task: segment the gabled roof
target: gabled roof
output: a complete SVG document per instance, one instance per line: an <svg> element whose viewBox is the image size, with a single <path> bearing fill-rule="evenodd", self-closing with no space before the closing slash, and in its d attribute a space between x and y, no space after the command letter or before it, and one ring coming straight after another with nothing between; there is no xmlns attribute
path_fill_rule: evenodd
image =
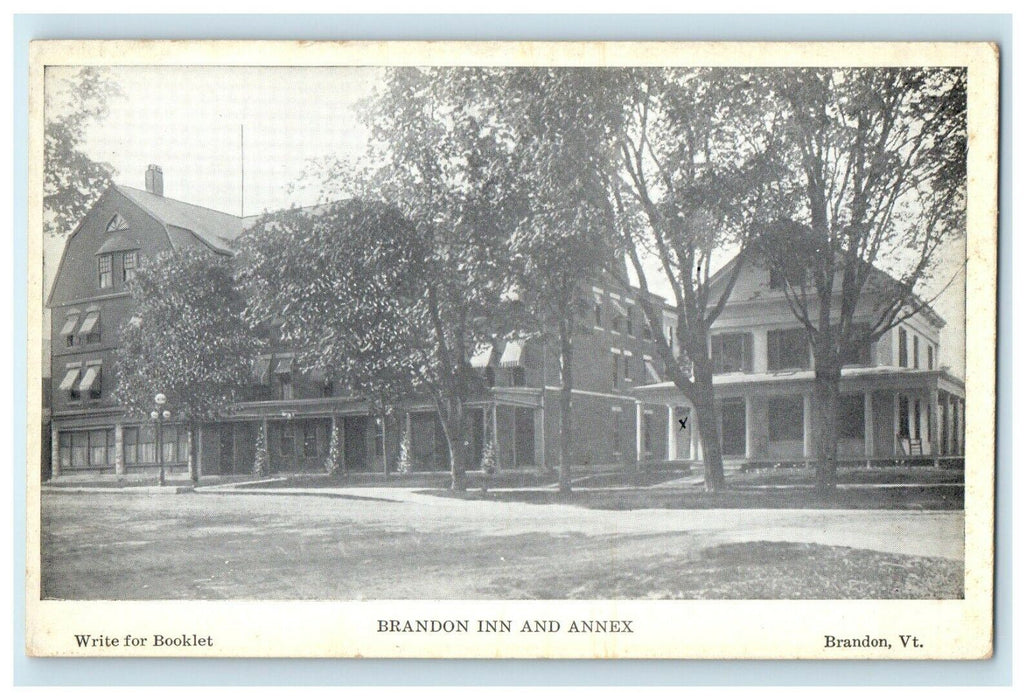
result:
<svg viewBox="0 0 1033 700"><path fill-rule="evenodd" d="M219 252L228 254L232 253L231 244L244 231L244 223L241 217L150 193L146 191L121 185L114 185L117 190L167 227L173 227L188 232L208 246Z"/></svg>

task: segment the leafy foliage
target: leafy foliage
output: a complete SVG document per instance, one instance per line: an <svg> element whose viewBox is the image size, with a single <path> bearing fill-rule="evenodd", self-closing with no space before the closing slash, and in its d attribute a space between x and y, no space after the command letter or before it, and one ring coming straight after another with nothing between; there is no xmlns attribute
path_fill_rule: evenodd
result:
<svg viewBox="0 0 1033 700"><path fill-rule="evenodd" d="M414 468L412 458L413 457L412 446L411 425L407 420L404 425L399 447L399 455L397 465L397 471L402 474L407 474L412 472Z"/></svg>
<svg viewBox="0 0 1033 700"><path fill-rule="evenodd" d="M261 477L269 473L269 465L268 438L266 432L266 424L263 422L259 424L256 439L254 463L253 464L253 475L257 477Z"/></svg>
<svg viewBox="0 0 1033 700"><path fill-rule="evenodd" d="M82 69L64 90L48 96L46 107L48 116L44 129L44 232L49 235L64 235L70 233L109 185L115 172L110 164L94 161L81 149L89 123L106 118L108 114L108 99L121 94L119 86L96 67L87 67ZM50 117L53 112L59 116Z"/></svg>
<svg viewBox="0 0 1033 700"><path fill-rule="evenodd" d="M930 308L915 293L931 281L943 245L964 232L967 137L966 108L967 84L965 70L944 68L779 70L764 78L778 104L777 121L784 126L786 175L781 187L782 202L777 216L771 216L772 235L763 249L768 262L783 273L783 292L797 318L806 329L814 351L820 423L817 435L822 463L817 475L818 488L829 489L835 484L838 432L835 409L843 364L903 320ZM867 323L854 323L859 312Z"/></svg>
<svg viewBox="0 0 1033 700"><path fill-rule="evenodd" d="M212 419L240 397L250 381L251 364L260 347L244 318L244 302L235 286L230 261L205 249L193 248L176 252L168 250L142 266L128 285L136 315L121 331L121 340L116 354L117 376L115 395L118 402L131 411L146 415L153 407L153 397L158 391L167 395L169 410L190 420Z"/></svg>
<svg viewBox="0 0 1033 700"><path fill-rule="evenodd" d="M332 421L331 432L325 466L327 473L332 476L336 476L341 470L340 437L339 423L336 419Z"/></svg>
<svg viewBox="0 0 1033 700"><path fill-rule="evenodd" d="M297 362L302 371L321 370L337 384L384 410L396 399L409 394L423 383L427 374L426 315L420 282L427 255L409 222L395 208L379 203L350 199L306 210L294 209L262 216L240 241L239 282L247 292L246 317L253 326L271 325L281 340L295 350Z"/></svg>

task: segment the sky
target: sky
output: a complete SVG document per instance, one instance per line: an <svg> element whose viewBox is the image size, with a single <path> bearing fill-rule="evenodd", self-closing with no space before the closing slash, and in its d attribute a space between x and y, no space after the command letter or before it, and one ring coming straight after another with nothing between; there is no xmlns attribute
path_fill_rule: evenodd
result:
<svg viewBox="0 0 1033 700"><path fill-rule="evenodd" d="M367 134L357 114L362 102L373 94L382 72L374 67L120 67L108 68L108 75L119 85L122 95L110 98L108 117L90 125L82 148L91 158L113 165L116 183L144 189L144 173L150 163L163 167L165 196L239 215L316 203L317 191L293 188L312 161L328 156L355 159L364 153ZM948 322L941 334L941 359L960 377L964 372L964 301L963 274L934 303L934 307ZM44 245L45 288L49 288L64 243L60 238L49 238ZM49 97L77 73L79 67L48 67L45 82ZM925 295L929 298L941 291L958 263L945 266ZM965 245L960 240L945 251L947 258L961 262ZM658 274L654 291L664 291Z"/></svg>

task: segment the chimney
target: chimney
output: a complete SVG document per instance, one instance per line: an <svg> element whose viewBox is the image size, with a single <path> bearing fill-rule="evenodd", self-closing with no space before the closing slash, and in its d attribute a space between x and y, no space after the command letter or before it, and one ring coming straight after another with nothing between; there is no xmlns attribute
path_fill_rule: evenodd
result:
<svg viewBox="0 0 1033 700"><path fill-rule="evenodd" d="M163 178L162 167L152 164L148 166L145 177L145 183L147 191L158 196L163 196Z"/></svg>

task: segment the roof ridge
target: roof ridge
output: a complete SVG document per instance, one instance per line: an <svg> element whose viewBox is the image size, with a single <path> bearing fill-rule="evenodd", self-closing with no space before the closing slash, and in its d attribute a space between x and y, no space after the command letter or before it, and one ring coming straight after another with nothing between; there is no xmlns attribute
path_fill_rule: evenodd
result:
<svg viewBox="0 0 1033 700"><path fill-rule="evenodd" d="M162 195L157 195L149 191L129 186L115 183L115 187L119 189L127 189L136 192L150 195L164 199L173 202L209 211L231 217L239 220L247 217L242 217L232 213L206 206L193 203Z"/></svg>

